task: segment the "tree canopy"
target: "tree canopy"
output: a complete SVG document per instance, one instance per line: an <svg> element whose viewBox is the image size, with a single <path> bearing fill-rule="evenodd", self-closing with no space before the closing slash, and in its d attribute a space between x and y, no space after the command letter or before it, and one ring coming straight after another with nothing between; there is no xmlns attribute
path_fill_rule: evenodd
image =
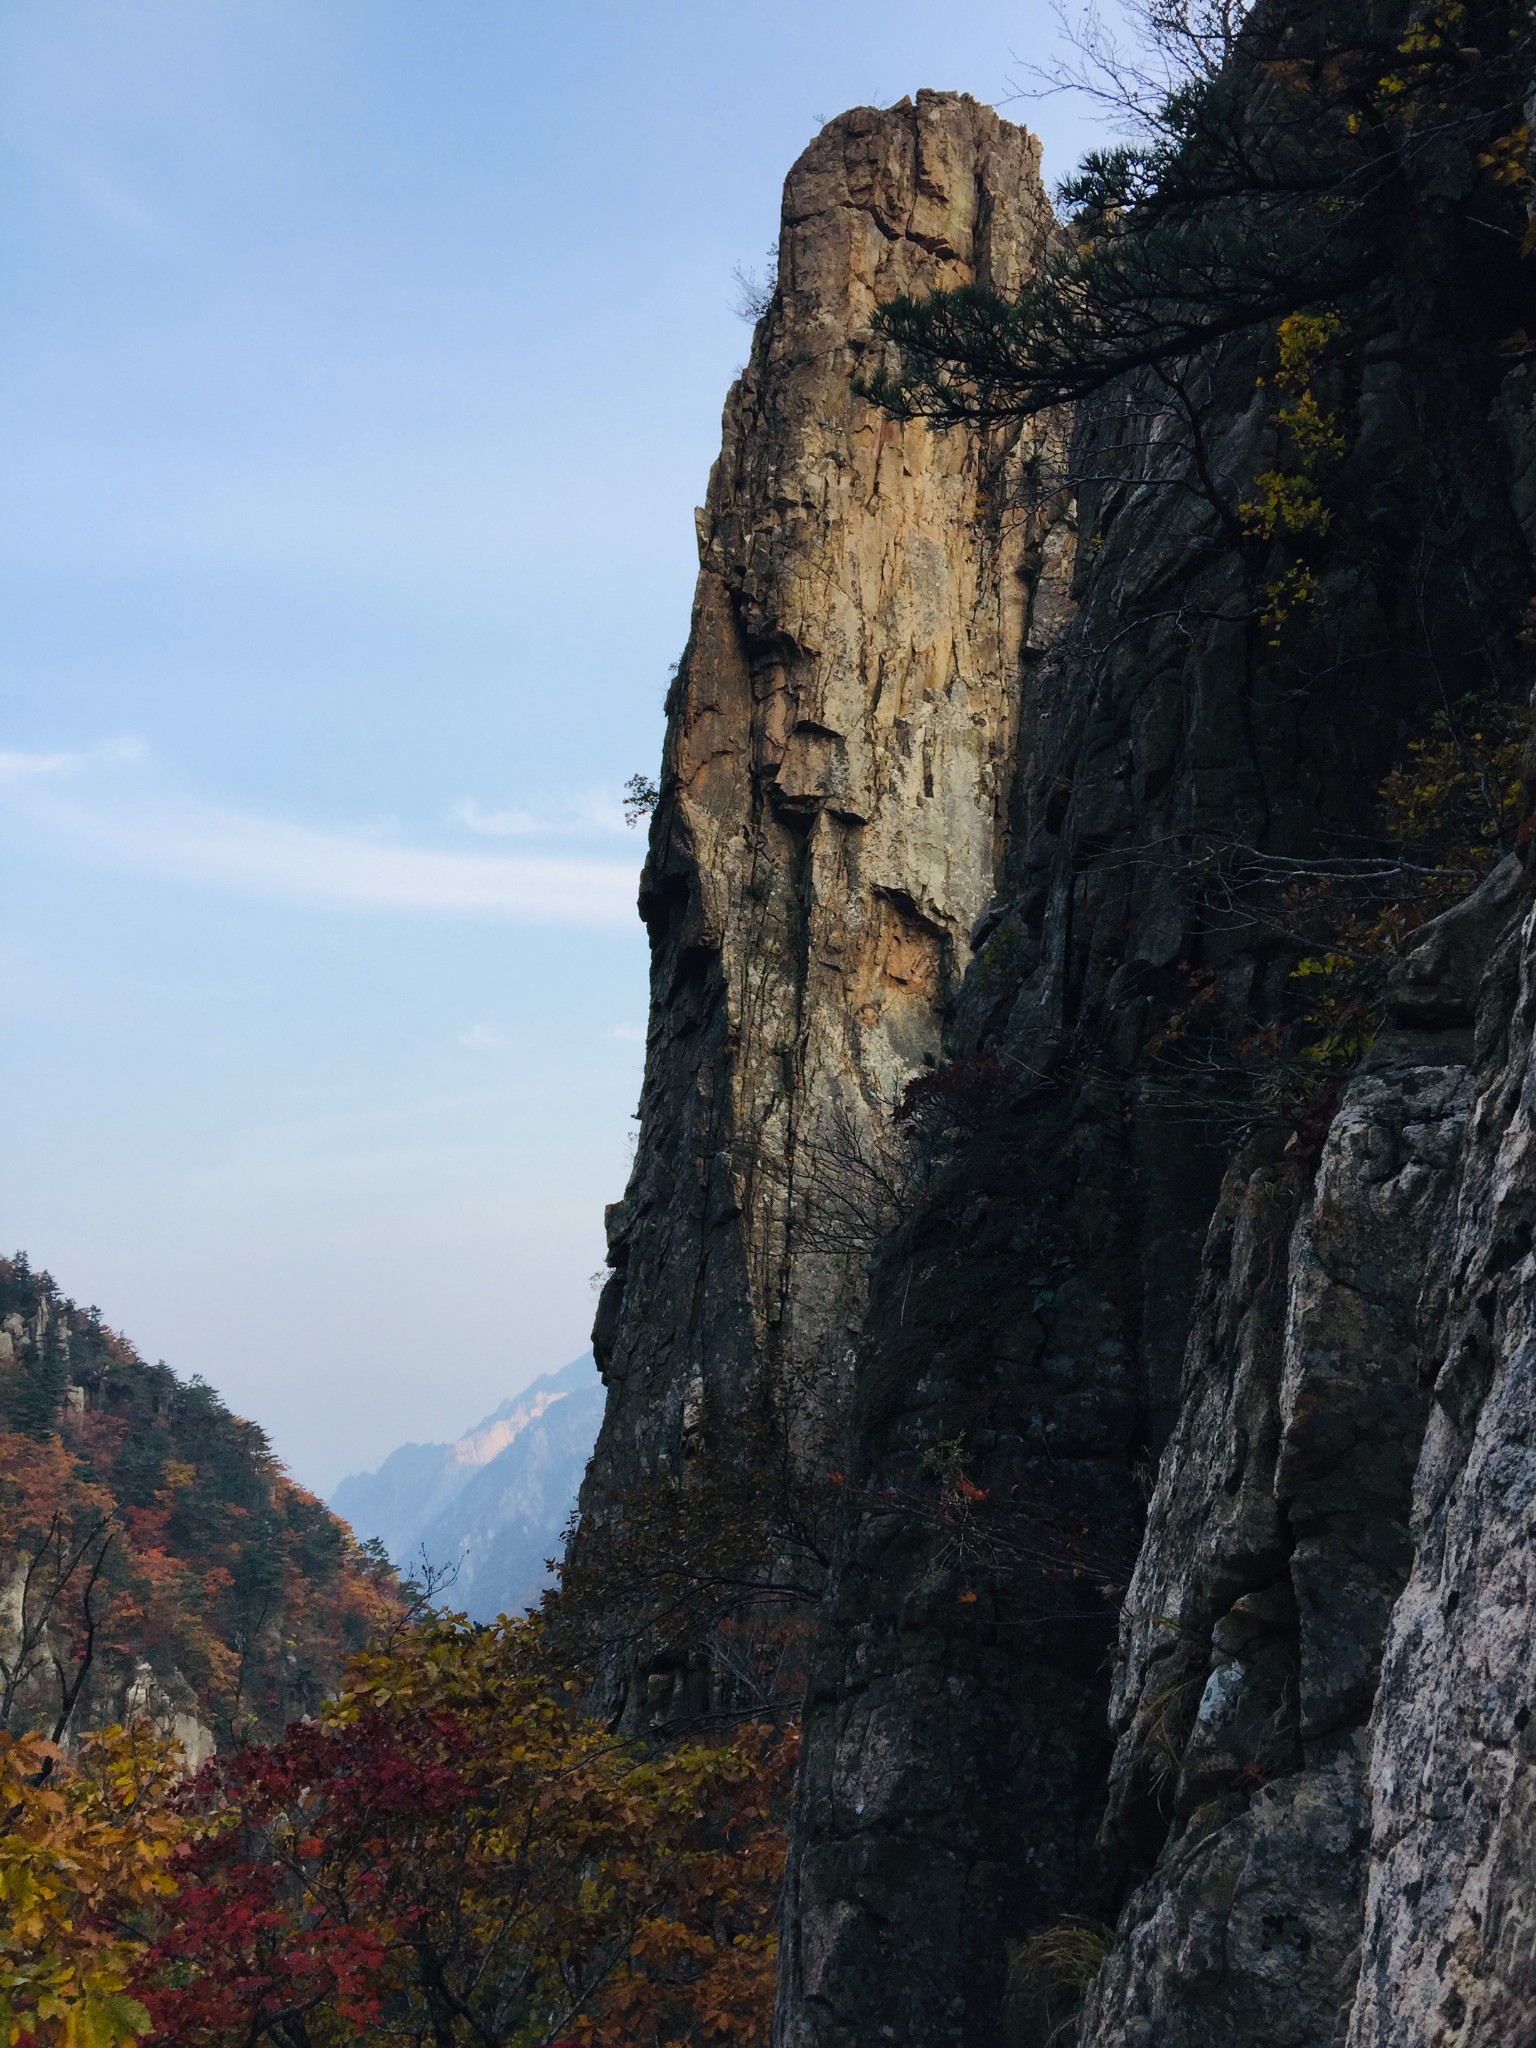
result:
<svg viewBox="0 0 1536 2048"><path fill-rule="evenodd" d="M1473 237L1519 236L1524 221L1509 201L1511 151L1523 152L1522 80L1529 51L1529 10L1502 0L1451 0L1382 29L1380 11L1312 3L1281 6L1146 9L1151 35L1170 58L1159 79L1132 72L1091 33L1087 44L1109 100L1140 130L1131 140L1093 153L1060 191L1067 222L1035 274L1015 297L979 283L886 304L873 319L886 358L859 389L895 414L949 425L1021 419L1089 396L1126 374L1180 361L1217 341L1303 311L1350 301L1396 262L1403 237L1431 206Z"/></svg>

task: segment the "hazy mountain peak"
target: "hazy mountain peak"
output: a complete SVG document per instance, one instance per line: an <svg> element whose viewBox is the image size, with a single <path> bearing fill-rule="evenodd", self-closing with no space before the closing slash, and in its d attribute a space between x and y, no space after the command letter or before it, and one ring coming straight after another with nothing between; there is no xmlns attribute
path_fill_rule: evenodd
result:
<svg viewBox="0 0 1536 2048"><path fill-rule="evenodd" d="M448 1600L481 1620L528 1605L546 1581L545 1559L556 1552L602 1417L603 1393L590 1353L553 1373L541 1375L452 1442L403 1444L372 1472L351 1475L340 1482L329 1503L362 1538L378 1537L401 1569L419 1569L423 1561L457 1571Z"/></svg>
<svg viewBox="0 0 1536 2048"><path fill-rule="evenodd" d="M505 1405L508 1412L498 1411L475 1428L461 1436L451 1447L455 1465L477 1469L488 1463L517 1438L528 1425L539 1418L552 1404L564 1398L566 1390L545 1389Z"/></svg>

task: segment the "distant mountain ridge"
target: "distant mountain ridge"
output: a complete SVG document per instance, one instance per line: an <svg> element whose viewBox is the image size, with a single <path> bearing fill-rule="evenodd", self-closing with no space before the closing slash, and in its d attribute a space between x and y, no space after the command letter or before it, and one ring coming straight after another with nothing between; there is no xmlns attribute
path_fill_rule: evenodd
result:
<svg viewBox="0 0 1536 2048"><path fill-rule="evenodd" d="M533 1604L550 1580L545 1561L557 1552L601 1421L604 1393L590 1353L554 1373L540 1376L453 1442L402 1445L373 1473L350 1475L339 1483L328 1504L362 1539L378 1538L400 1569L457 1568L444 1602L483 1622Z"/></svg>

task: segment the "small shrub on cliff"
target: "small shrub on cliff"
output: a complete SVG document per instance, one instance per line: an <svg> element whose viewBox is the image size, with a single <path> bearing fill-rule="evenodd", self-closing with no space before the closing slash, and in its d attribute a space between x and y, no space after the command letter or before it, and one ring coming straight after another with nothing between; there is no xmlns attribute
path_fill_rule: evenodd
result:
<svg viewBox="0 0 1536 2048"><path fill-rule="evenodd" d="M1337 1075L1353 1065L1379 1031L1385 981L1409 936L1472 889L1516 841L1524 796L1522 764L1530 723L1526 710L1482 695L1435 714L1426 733L1408 743L1403 761L1387 775L1378 793L1384 832L1398 849L1398 864L1370 877L1369 891L1347 878L1326 878L1288 891L1286 918L1298 935L1323 941L1299 960L1291 973L1303 996L1299 1054L1317 1075Z"/></svg>
<svg viewBox="0 0 1536 2048"><path fill-rule="evenodd" d="M1220 872L1219 886L1247 919L1267 926L1289 962L1283 1001L1268 1017L1225 999L1220 976L1185 959L1175 968L1183 990L1139 1055L1147 1070L1199 1087L1195 1100L1202 1118L1246 1127L1256 1115L1274 1115L1311 1130L1317 1105L1331 1100L1381 1031L1388 980L1407 943L1424 924L1462 899L1522 837L1526 792L1523 763L1531 724L1526 707L1478 692L1436 713L1412 739L1378 789L1378 817L1386 852L1288 865L1283 859L1232 862Z"/></svg>
<svg viewBox="0 0 1536 2048"><path fill-rule="evenodd" d="M1013 1969L1019 1977L1077 1991L1084 1990L1110 1950L1113 1932L1102 1924L1076 1916L1071 1916L1028 1937L1014 1952Z"/></svg>
<svg viewBox="0 0 1536 2048"><path fill-rule="evenodd" d="M1345 442L1336 414L1321 405L1313 390L1326 353L1341 333L1343 324L1334 312L1292 313L1277 325L1277 380L1281 401L1274 419L1280 439L1279 460L1254 478L1254 497L1239 507L1239 519L1245 530L1265 541L1286 543L1296 554L1288 565L1275 569L1263 586L1265 624L1276 633L1288 616L1317 602L1317 574L1304 549L1327 534L1333 517L1324 495L1325 480L1344 452Z"/></svg>
<svg viewBox="0 0 1536 2048"><path fill-rule="evenodd" d="M945 1062L908 1083L895 1113L895 1125L928 1152L939 1156L973 1136L1006 1109L1019 1083L1019 1070L992 1048L983 1048Z"/></svg>
<svg viewBox="0 0 1536 2048"><path fill-rule="evenodd" d="M1514 845L1520 829L1524 790L1522 763L1531 724L1525 708L1483 694L1471 695L1433 716L1427 731L1408 743L1405 761L1388 774L1379 792L1386 830L1407 856L1425 866L1431 893L1447 902L1483 875Z"/></svg>
<svg viewBox="0 0 1536 2048"><path fill-rule="evenodd" d="M1111 1949L1114 1934L1108 1926L1082 1916L1072 1915L1039 1930L1012 1947L1009 1963L1010 2004L1043 2006L1047 2044L1062 2041L1072 2034L1078 2003Z"/></svg>
<svg viewBox="0 0 1536 2048"><path fill-rule="evenodd" d="M633 827L655 811L660 801L660 787L654 779L638 773L629 778L624 789L623 814L627 825Z"/></svg>

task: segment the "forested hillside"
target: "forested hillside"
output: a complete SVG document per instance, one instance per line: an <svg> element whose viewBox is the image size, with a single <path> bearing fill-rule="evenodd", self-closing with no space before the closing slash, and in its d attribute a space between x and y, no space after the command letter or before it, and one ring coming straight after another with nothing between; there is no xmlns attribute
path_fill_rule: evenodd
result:
<svg viewBox="0 0 1536 2048"><path fill-rule="evenodd" d="M0 1264L0 1983L0 2042L29 2048L354 2048L372 2042L626 2048L661 2042L756 2048L772 2001L785 1816L796 1737L773 1718L660 1748L619 1741L587 1711L580 1629L556 1615L482 1625L405 1600L388 1562L284 1475L259 1428L230 1414L208 1386L153 1365L20 1257ZM580 1360L503 1418L526 1448L530 1405L578 1414L583 1447L593 1424L589 1363Z"/></svg>
<svg viewBox="0 0 1536 2048"><path fill-rule="evenodd" d="M230 1413L210 1386L145 1361L90 1308L80 1309L21 1254L0 1264L0 1621L0 1728L66 1737L139 1709L173 1727L194 1760L210 1748L277 1733L289 1720L313 1713L337 1683L342 1666L398 1604L392 1570L359 1547L343 1524L283 1473L259 1427Z"/></svg>

